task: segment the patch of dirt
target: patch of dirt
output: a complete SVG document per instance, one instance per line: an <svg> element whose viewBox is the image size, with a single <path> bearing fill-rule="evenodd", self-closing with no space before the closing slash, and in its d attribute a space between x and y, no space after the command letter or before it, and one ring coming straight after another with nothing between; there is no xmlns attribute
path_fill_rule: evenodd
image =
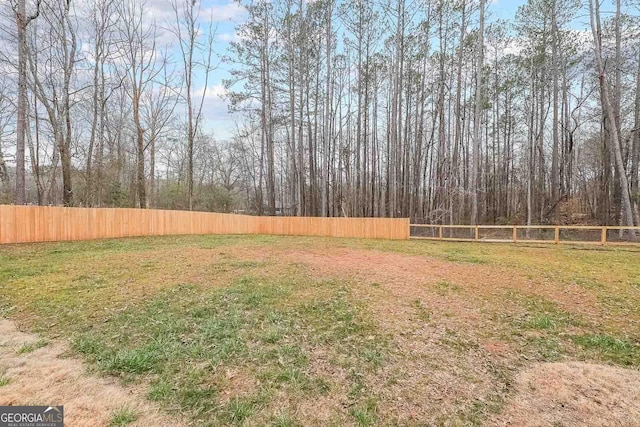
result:
<svg viewBox="0 0 640 427"><path fill-rule="evenodd" d="M509 401L504 411L486 424L501 426L541 426L560 425L565 427L640 426L640 371L603 365L574 362L567 363L548 363L538 364L521 372L517 377L515 388L516 393Z"/></svg>
<svg viewBox="0 0 640 427"><path fill-rule="evenodd" d="M221 392L220 399L220 403L227 403L234 398L239 398L248 395L255 390L257 384L257 380L246 372L239 369L227 369L225 372L225 379L226 383Z"/></svg>
<svg viewBox="0 0 640 427"><path fill-rule="evenodd" d="M18 331L13 322L0 318L0 373L8 380L8 384L0 387L0 405L64 405L65 425L82 427L107 426L113 413L126 408L135 412L137 419L132 426L180 426L185 425L182 421L163 413L146 399L142 391L125 388L114 379L93 377L87 373L81 361L64 356L68 353L68 347L59 342L48 341L46 345L31 352L18 353L22 346L38 342L38 336Z"/></svg>
<svg viewBox="0 0 640 427"><path fill-rule="evenodd" d="M500 290L516 289L527 295L539 295L557 303L562 308L573 312L589 314L596 317L601 314L595 297L586 290L577 286L562 286L557 283L544 280L533 281L514 269L493 265L483 265L446 261L431 257L389 253L372 250L362 250L342 248L334 248L330 252L313 250L289 250L278 253L271 252L274 259L284 256L290 260L304 263L322 275L334 275L341 278L351 277L372 282L378 282L391 291L395 297L418 298L424 295L424 285L453 284L464 294L473 293L481 297ZM467 298L460 298L461 309L473 318L477 316L478 301L471 301ZM441 301L455 296L456 289L445 292L446 288L435 301Z"/></svg>

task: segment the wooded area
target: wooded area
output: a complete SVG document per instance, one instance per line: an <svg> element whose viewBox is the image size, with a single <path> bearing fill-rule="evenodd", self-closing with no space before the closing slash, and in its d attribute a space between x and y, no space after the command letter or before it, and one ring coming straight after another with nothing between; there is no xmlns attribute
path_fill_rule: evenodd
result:
<svg viewBox="0 0 640 427"><path fill-rule="evenodd" d="M475 224L544 224L583 223L638 225L640 142L640 0L527 0L511 22L492 17L487 0L317 0L239 1L245 13L228 48L220 51L216 19L200 1L166 0L164 16L149 16L145 0L8 0L0 9L0 64L0 203L108 207L146 207L305 216L408 217L415 223ZM228 69L225 94L236 130L230 138L220 138L206 124L203 106L215 72L221 67Z"/></svg>

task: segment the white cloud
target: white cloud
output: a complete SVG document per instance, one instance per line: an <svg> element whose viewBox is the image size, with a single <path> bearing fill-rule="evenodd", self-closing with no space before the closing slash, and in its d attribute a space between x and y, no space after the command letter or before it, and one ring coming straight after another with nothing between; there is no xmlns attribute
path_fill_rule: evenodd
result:
<svg viewBox="0 0 640 427"><path fill-rule="evenodd" d="M242 20L246 13L246 9L238 3L232 0L229 0L226 4L216 5L207 8L203 8L201 15L204 18L210 17L212 21L217 22L229 21L234 22L238 22Z"/></svg>
<svg viewBox="0 0 640 427"><path fill-rule="evenodd" d="M202 87L194 91L194 96L200 98L204 93L205 99L212 100L221 100L225 97L227 93L227 89L221 84L215 84L206 88Z"/></svg>
<svg viewBox="0 0 640 427"><path fill-rule="evenodd" d="M239 34L235 31L231 32L224 32L217 35L217 39L222 41L225 42L236 42L240 40L241 38Z"/></svg>

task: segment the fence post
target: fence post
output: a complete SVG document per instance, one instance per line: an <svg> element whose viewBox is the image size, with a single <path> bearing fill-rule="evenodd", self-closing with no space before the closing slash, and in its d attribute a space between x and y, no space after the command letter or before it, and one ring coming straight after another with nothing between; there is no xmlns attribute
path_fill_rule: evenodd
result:
<svg viewBox="0 0 640 427"><path fill-rule="evenodd" d="M438 225L440 226L437 228L439 228L438 232L439 240L442 240L443 236L443 229L442 225Z"/></svg>
<svg viewBox="0 0 640 427"><path fill-rule="evenodd" d="M514 225L513 228L513 242L516 243L517 241L517 225Z"/></svg>
<svg viewBox="0 0 640 427"><path fill-rule="evenodd" d="M477 224L475 227L475 241L478 241L479 239L479 227Z"/></svg>
<svg viewBox="0 0 640 427"><path fill-rule="evenodd" d="M602 227L601 234L601 242L602 246L605 246L607 242L607 227Z"/></svg>
<svg viewBox="0 0 640 427"><path fill-rule="evenodd" d="M560 230L558 226L555 226L554 229L554 243L557 244L559 243L560 237Z"/></svg>

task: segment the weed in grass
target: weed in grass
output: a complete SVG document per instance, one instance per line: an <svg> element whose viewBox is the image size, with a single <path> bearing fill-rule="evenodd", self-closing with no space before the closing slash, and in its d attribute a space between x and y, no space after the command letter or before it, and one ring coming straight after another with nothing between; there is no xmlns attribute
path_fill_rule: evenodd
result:
<svg viewBox="0 0 640 427"><path fill-rule="evenodd" d="M263 335L262 340L265 343L271 344L275 344L282 339L283 335L280 331L271 329L273 330L268 331Z"/></svg>
<svg viewBox="0 0 640 427"><path fill-rule="evenodd" d="M362 359L369 363L374 370L382 366L384 361L384 354L379 349L365 348L361 350Z"/></svg>
<svg viewBox="0 0 640 427"><path fill-rule="evenodd" d="M109 427L115 427L124 426L130 424L134 422L139 418L135 411L127 408L124 408L114 412L111 416L109 423Z"/></svg>
<svg viewBox="0 0 640 427"><path fill-rule="evenodd" d="M528 328L537 330L556 329L557 323L553 317L547 314L535 314L525 324Z"/></svg>
<svg viewBox="0 0 640 427"><path fill-rule="evenodd" d="M294 389L305 391L310 389L310 382L308 376L303 372L299 369L295 368L285 367L280 370L280 372L275 376L274 381L277 383L287 383Z"/></svg>
<svg viewBox="0 0 640 427"><path fill-rule="evenodd" d="M514 320L514 326L518 329L548 331L558 331L567 326L585 326L584 322L573 314L559 309L556 303L539 296L524 295L516 291L509 293L509 299L523 306L527 313L524 317L520 318Z"/></svg>
<svg viewBox="0 0 640 427"><path fill-rule="evenodd" d="M302 425L299 423L293 418L287 414L283 414L285 415L279 415L273 418L272 425L274 427L297 427Z"/></svg>
<svg viewBox="0 0 640 427"><path fill-rule="evenodd" d="M167 400L170 398L174 391L170 383L164 378L159 378L154 380L151 384L147 393L147 397L153 401L162 401Z"/></svg>
<svg viewBox="0 0 640 427"><path fill-rule="evenodd" d="M91 276L84 274L82 274L72 279L73 287L74 291L83 287L89 287L94 289L101 288L108 286L108 282L106 278L101 276Z"/></svg>
<svg viewBox="0 0 640 427"><path fill-rule="evenodd" d="M357 400L363 393L366 390L364 374L355 370L356 369L351 369L348 376L351 383L351 386L348 393L348 397L353 400Z"/></svg>
<svg viewBox="0 0 640 427"><path fill-rule="evenodd" d="M111 373L139 374L152 371L157 367L161 359L160 350L154 343L143 347L130 349L123 349L116 352L113 356L102 362L104 370Z"/></svg>
<svg viewBox="0 0 640 427"><path fill-rule="evenodd" d="M26 343L21 346L18 350L18 354L27 354L32 352L38 349L45 347L49 343L45 340L41 339L40 340L30 343Z"/></svg>
<svg viewBox="0 0 640 427"><path fill-rule="evenodd" d="M245 270L258 267L265 265L265 263L264 262L249 260L234 260L229 262L229 265L234 268Z"/></svg>
<svg viewBox="0 0 640 427"><path fill-rule="evenodd" d="M471 337L463 336L462 333L456 331L452 329L447 328L444 335L440 338L439 342L444 345L445 345L459 353L465 353L470 350L474 350L479 348L479 344L473 339Z"/></svg>
<svg viewBox="0 0 640 427"><path fill-rule="evenodd" d="M490 400L477 400L471 404L462 417L465 420L464 425L482 426L486 424L486 420L488 416L499 412L504 402L502 396L491 396Z"/></svg>
<svg viewBox="0 0 640 427"><path fill-rule="evenodd" d="M429 322L431 319L431 314L430 310L426 307L425 307L423 303L420 299L416 299L411 302L412 307L416 309L417 316L421 321L425 322Z"/></svg>
<svg viewBox="0 0 640 427"><path fill-rule="evenodd" d="M354 418L357 425L362 426L371 426L375 424L378 418L378 410L377 403L376 399L372 398L367 398L363 404L357 406L351 410L351 414Z"/></svg>
<svg viewBox="0 0 640 427"><path fill-rule="evenodd" d="M260 403L261 399L260 397L249 397L247 398L234 398L230 400L225 409L223 415L228 421L236 425L240 425L255 412L256 407Z"/></svg>
<svg viewBox="0 0 640 427"><path fill-rule="evenodd" d="M440 281L436 283L435 284L436 293L442 296L443 296L450 292L457 292L461 290L460 286L451 283L447 281Z"/></svg>
<svg viewBox="0 0 640 427"><path fill-rule="evenodd" d="M592 278L578 278L580 277L573 279L573 284L574 284L581 287L592 290L595 289L600 289L604 288L604 287L603 283L599 281Z"/></svg>
<svg viewBox="0 0 640 427"><path fill-rule="evenodd" d="M86 333L88 334L80 334L75 337L72 341L71 345L72 349L96 361L105 351L104 342L96 336Z"/></svg>
<svg viewBox="0 0 640 427"><path fill-rule="evenodd" d="M545 336L541 337L535 337L528 340L530 344L536 352L539 358L544 361L549 362L555 361L559 360L562 353L559 339L552 337L548 337Z"/></svg>
<svg viewBox="0 0 640 427"><path fill-rule="evenodd" d="M459 249L450 249L445 251L445 259L451 262L460 263L483 264L487 263L486 259L480 256L472 255L464 249Z"/></svg>
<svg viewBox="0 0 640 427"><path fill-rule="evenodd" d="M573 341L588 351L595 352L602 359L627 366L635 366L640 365L640 345L625 339L621 339L607 335L581 335L572 337Z"/></svg>

